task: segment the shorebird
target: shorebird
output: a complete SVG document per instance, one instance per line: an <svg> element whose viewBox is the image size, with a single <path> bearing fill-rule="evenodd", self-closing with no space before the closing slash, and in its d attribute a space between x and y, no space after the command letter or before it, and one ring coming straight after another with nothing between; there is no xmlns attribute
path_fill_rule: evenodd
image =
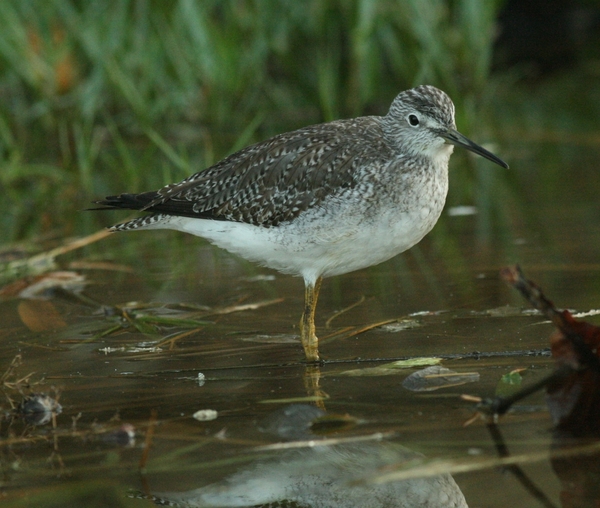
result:
<svg viewBox="0 0 600 508"><path fill-rule="evenodd" d="M212 166L181 181L150 192L112 196L97 202L104 209L132 209L151 213L111 227L112 231L172 229L203 237L218 246L249 260L284 273L303 277L305 284L305 303L300 325L301 340L307 361L319 361L318 342L315 330L315 311L322 278L346 273L383 262L415 245L434 227L443 209L448 189L448 163L455 144L508 169L504 161L456 131L453 103L446 93L432 86L424 85L400 93L394 100L386 116L367 116L314 125L278 135L238 151Z"/></svg>

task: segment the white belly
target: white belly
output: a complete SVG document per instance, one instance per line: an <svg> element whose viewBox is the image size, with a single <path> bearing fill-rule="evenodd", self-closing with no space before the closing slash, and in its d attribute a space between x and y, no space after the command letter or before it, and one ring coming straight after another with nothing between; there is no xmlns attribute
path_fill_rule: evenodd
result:
<svg viewBox="0 0 600 508"><path fill-rule="evenodd" d="M284 273L301 276L307 281L313 281L320 276L326 277L346 273L383 262L415 245L432 229L439 217L443 208L447 191L447 165L439 165L438 176L416 184L412 179L409 185L401 185L403 191L396 194L387 187L387 196L381 196L381 188L371 194L345 196L326 202L325 206L306 211L293 221L269 228L236 222L169 216L164 216L154 224L144 227L174 229L206 238L216 245L249 260Z"/></svg>
<svg viewBox="0 0 600 508"><path fill-rule="evenodd" d="M373 219L366 219L361 212L343 213L325 220L307 214L293 222L272 228L267 228L234 222L176 217L168 217L168 224L157 224L156 228L165 227L204 237L216 245L249 260L285 273L301 276L306 280L314 280L321 275L325 277L346 273L383 262L415 245L431 230L439 218L444 201L433 206L429 203L408 213L389 210Z"/></svg>

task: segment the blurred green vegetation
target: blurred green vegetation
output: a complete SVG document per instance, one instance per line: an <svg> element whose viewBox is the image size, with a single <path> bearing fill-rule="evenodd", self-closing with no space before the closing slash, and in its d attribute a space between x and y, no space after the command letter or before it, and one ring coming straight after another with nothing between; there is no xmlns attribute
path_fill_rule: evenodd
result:
<svg viewBox="0 0 600 508"><path fill-rule="evenodd" d="M500 1L462 0L305 0L204 1L182 0L115 0L108 2L65 0L7 0L0 3L0 223L2 243L45 234L83 234L108 223L105 215L80 213L92 200L115 192L149 190L184 177L255 141L308 124L364 114L384 114L396 93L420 83L431 83L447 91L456 104L458 129L481 143L498 142L493 148L514 167L515 150L509 147L526 129L548 128L546 110L558 98L521 87L520 96L513 92L519 72L490 73ZM454 165L450 203L480 205L481 238L488 236L496 223L503 227L512 222L508 209L516 179L462 154ZM599 97L585 107L598 109ZM576 94L582 104L589 98Z"/></svg>
<svg viewBox="0 0 600 508"><path fill-rule="evenodd" d="M181 178L254 141L307 124L368 113L384 114L394 96L401 90L422 82L435 83L453 96L461 111L475 108L486 88L497 2L461 0L451 7L441 0L380 1L366 0L356 2L276 0L238 1L213 0L78 2L66 0L32 1L0 2L0 138L3 169L0 176L4 197L0 217L4 241L59 228L65 233L82 232L98 219L90 214L74 219L73 210L86 207L91 199L115 192L147 190Z"/></svg>

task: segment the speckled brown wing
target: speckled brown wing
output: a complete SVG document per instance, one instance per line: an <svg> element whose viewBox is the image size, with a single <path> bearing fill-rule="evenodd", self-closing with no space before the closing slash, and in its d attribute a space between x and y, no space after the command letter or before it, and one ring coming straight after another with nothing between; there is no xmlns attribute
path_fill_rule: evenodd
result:
<svg viewBox="0 0 600 508"><path fill-rule="evenodd" d="M283 222L292 220L307 209L316 206L329 195L357 185L358 160L362 166L382 164L392 156L381 129L379 117L362 117L356 119L320 124L277 136L239 151L203 171L197 173L178 183L169 185L157 191L134 195L130 194L109 197L97 203L110 208L129 208L170 215L235 221L264 226L275 226Z"/></svg>

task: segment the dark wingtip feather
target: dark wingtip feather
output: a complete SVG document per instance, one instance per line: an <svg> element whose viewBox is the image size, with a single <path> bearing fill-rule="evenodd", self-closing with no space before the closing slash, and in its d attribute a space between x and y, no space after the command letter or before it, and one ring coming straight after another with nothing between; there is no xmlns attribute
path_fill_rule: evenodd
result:
<svg viewBox="0 0 600 508"><path fill-rule="evenodd" d="M85 208L84 207L83 211L95 211L112 210L116 209L115 207L103 206L104 207ZM99 201L93 201L93 203L101 204L101 202Z"/></svg>
<svg viewBox="0 0 600 508"><path fill-rule="evenodd" d="M139 210L143 209L156 198L157 194L156 192L145 192L147 193L135 194L126 194L128 193L113 196L109 196L104 199L93 201L94 204L103 205L100 207L87 209L90 210L100 210L123 209Z"/></svg>

